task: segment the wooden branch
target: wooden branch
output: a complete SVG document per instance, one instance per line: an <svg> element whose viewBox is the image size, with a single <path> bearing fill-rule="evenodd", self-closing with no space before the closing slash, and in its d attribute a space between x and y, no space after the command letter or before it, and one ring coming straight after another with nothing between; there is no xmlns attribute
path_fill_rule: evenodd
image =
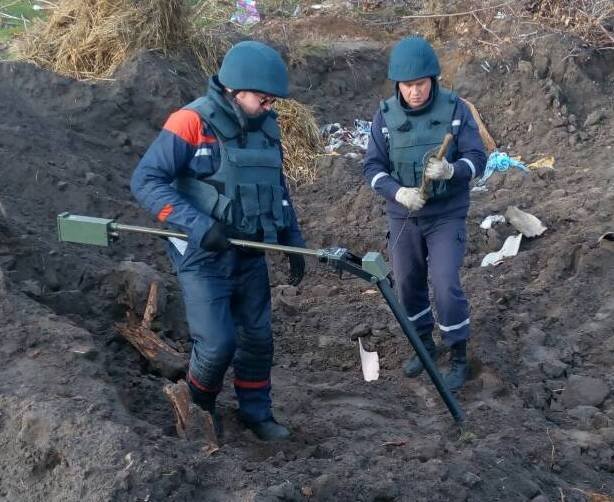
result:
<svg viewBox="0 0 614 502"><path fill-rule="evenodd" d="M143 318L139 326L133 313L128 313L128 323L118 325L118 329L121 335L149 361L152 367L165 377L174 380L185 375L188 364L188 355L177 351L161 340L158 334L151 330L151 325L157 310L158 285L154 281L150 287L149 295Z"/></svg>
<svg viewBox="0 0 614 502"><path fill-rule="evenodd" d="M192 401L189 389L185 380L181 380L176 384L168 384L164 386L163 391L173 408L176 420L176 429L179 436L184 439L192 441L197 441L204 440L203 450L209 455L219 450L218 440L216 435L212 416L197 405Z"/></svg>
<svg viewBox="0 0 614 502"><path fill-rule="evenodd" d="M476 107L472 103L465 99L461 98L463 102L467 105L471 112L473 117L477 124L479 129L480 135L488 152L490 152L496 149L496 143L490 134L483 121Z"/></svg>
<svg viewBox="0 0 614 502"><path fill-rule="evenodd" d="M151 324L157 313L158 287L158 283L154 281L151 283L148 298L141 325L144 328L149 329L151 328Z"/></svg>

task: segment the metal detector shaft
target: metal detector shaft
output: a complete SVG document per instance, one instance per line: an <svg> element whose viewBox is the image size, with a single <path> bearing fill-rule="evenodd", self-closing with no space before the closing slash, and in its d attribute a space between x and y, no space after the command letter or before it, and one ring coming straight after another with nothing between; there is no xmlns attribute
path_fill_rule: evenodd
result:
<svg viewBox="0 0 614 502"><path fill-rule="evenodd" d="M257 242L231 238L229 241L232 245L254 249L276 251L294 254L299 254L307 256L319 256L320 252L319 250L274 244L270 244L261 242ZM111 223L109 228L113 231L124 231L169 237L174 237L188 240L188 235L184 233L160 229L115 223Z"/></svg>
<svg viewBox="0 0 614 502"><path fill-rule="evenodd" d="M430 377L432 381L447 407L456 422L462 422L464 419L464 414L457 401L445 384L438 370L419 337L413 325L409 320L404 310L398 301L387 279L377 281L377 285L400 325L404 333L408 338L416 353Z"/></svg>

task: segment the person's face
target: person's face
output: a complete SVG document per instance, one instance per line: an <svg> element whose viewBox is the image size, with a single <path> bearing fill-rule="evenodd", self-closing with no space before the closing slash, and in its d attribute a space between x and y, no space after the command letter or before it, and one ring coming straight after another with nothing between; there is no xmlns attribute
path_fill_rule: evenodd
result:
<svg viewBox="0 0 614 502"><path fill-rule="evenodd" d="M249 117L256 117L270 110L276 99L275 97L260 92L244 91L239 91L235 96L235 100L245 114Z"/></svg>
<svg viewBox="0 0 614 502"><path fill-rule="evenodd" d="M430 77L420 79L402 82L398 83L400 91L406 103L412 108L418 108L425 104L429 97L432 85Z"/></svg>

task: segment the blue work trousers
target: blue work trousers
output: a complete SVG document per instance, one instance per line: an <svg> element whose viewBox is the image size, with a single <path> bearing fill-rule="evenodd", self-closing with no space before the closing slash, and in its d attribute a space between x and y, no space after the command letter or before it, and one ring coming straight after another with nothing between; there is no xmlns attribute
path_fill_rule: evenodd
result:
<svg viewBox="0 0 614 502"><path fill-rule="evenodd" d="M239 404L239 412L242 420L253 423L271 419L270 376L273 353L273 345L271 325L271 301L268 271L264 254L246 252L233 247L221 253L188 248L183 256L169 243L169 255L176 268L178 279L182 288L188 323L193 344L188 377L190 385L213 400L222 387L225 373L232 362L235 378L234 384Z"/></svg>
<svg viewBox="0 0 614 502"><path fill-rule="evenodd" d="M438 324L444 343L450 346L469 337L469 307L461 285L459 273L464 257L466 237L466 218L436 216L432 217L397 219L389 218L389 226L390 230L388 248L392 263L396 292L410 319L419 333L432 332L434 320L429 297L428 278L433 288Z"/></svg>

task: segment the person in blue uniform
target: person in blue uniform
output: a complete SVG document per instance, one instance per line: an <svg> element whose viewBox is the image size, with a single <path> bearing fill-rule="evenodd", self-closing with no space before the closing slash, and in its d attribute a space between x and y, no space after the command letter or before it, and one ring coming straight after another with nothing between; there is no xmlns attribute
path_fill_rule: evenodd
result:
<svg viewBox="0 0 614 502"><path fill-rule="evenodd" d="M401 40L393 47L389 61L388 78L395 83L395 93L381 103L374 116L369 143L364 162L364 176L375 192L386 199L389 235L388 247L398 296L430 355L436 360L436 346L433 339L434 317L429 295L428 279L432 285L438 327L444 343L450 347L451 368L444 378L450 390L458 390L463 386L468 375L467 344L470 334L469 305L462 288L459 273L464 258L466 235L466 219L470 202L468 182L484 173L486 157L478 127L466 105L452 92L439 85L440 66L437 56L429 43L421 37L412 37ZM404 364L404 372L409 377L416 377L423 371L423 365L415 355ZM443 160L437 160L434 154L448 132L453 135L453 141ZM420 190L423 177L428 180L426 193Z"/></svg>
<svg viewBox="0 0 614 502"><path fill-rule="evenodd" d="M170 116L158 136L141 159L132 176L131 189L137 201L161 221L188 234L188 240L169 239L168 252L181 286L193 345L187 378L193 401L216 417L215 403L228 367L232 364L240 419L263 441L289 437L288 429L276 421L271 410L271 369L273 350L270 285L264 254L231 246L228 238L234 238L305 247L283 175L280 131L275 112L271 108L276 99L288 97L288 72L278 51L260 42L246 41L233 46L225 55L218 75L211 77L206 94ZM290 284L297 285L303 277L305 266L303 256L289 255Z"/></svg>

